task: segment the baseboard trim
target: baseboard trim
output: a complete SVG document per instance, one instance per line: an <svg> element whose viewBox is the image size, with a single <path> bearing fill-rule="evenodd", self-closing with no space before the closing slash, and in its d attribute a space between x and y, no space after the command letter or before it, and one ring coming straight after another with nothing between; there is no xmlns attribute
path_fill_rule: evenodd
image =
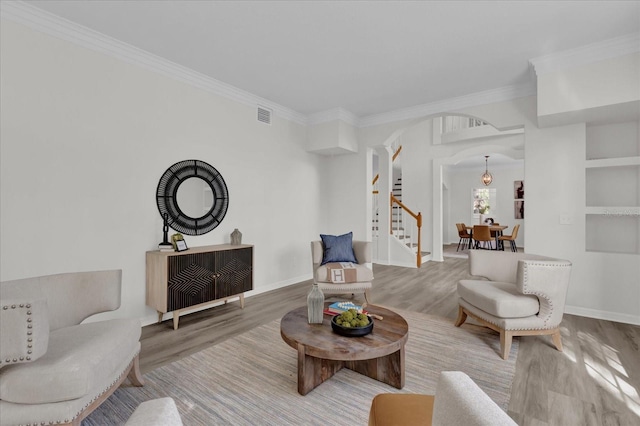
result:
<svg viewBox="0 0 640 426"><path fill-rule="evenodd" d="M640 316L608 311L605 311L575 306L567 305L565 307L565 313L580 316L592 318L636 325L640 325Z"/></svg>
<svg viewBox="0 0 640 426"><path fill-rule="evenodd" d="M309 273L304 275L277 282L245 293L245 298L281 288L296 284L313 279L313 274ZM141 319L142 326L145 326L157 323L158 319L157 314L152 314ZM185 311L184 314L189 314L212 308L224 304L224 300L218 303L214 303L201 308L194 309L189 311ZM174 317L172 312L168 312L163 315L163 321ZM229 303L236 301L232 299Z"/></svg>

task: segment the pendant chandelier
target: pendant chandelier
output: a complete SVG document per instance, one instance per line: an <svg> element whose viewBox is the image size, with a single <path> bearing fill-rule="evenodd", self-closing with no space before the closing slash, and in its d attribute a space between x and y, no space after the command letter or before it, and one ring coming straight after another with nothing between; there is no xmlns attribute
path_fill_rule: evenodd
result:
<svg viewBox="0 0 640 426"><path fill-rule="evenodd" d="M488 171L488 160L489 156L485 156L485 172L481 177L482 182L485 186L489 186L492 182L493 178L491 174Z"/></svg>

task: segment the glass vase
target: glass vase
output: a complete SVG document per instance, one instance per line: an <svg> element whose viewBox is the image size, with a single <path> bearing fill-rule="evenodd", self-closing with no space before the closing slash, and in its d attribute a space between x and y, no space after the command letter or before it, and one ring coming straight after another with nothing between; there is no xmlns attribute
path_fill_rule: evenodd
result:
<svg viewBox="0 0 640 426"><path fill-rule="evenodd" d="M324 295L316 283L314 283L311 290L308 294L307 298L308 312L308 320L309 324L322 324L323 320L324 300Z"/></svg>

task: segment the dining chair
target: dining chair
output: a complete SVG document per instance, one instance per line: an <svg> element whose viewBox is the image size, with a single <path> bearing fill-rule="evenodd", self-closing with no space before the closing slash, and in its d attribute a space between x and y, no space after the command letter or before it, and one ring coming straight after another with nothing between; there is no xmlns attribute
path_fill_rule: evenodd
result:
<svg viewBox="0 0 640 426"><path fill-rule="evenodd" d="M510 243L512 253L513 252L517 252L516 240L520 224L518 224L514 226L514 227L511 235L506 235L500 236L499 235L498 240L503 242L505 241L509 241Z"/></svg>
<svg viewBox="0 0 640 426"><path fill-rule="evenodd" d="M496 246L496 249L500 249L498 242L498 237L503 234L498 230L490 230L491 237L492 237L495 242ZM495 222L492 222L492 225L495 226L499 226L499 223Z"/></svg>
<svg viewBox="0 0 640 426"><path fill-rule="evenodd" d="M463 223L456 223L456 225L460 239L458 245L456 252L457 251L459 250L461 244L462 244L462 248L464 251L464 248L468 243L471 237L471 236L466 228L466 225Z"/></svg>
<svg viewBox="0 0 640 426"><path fill-rule="evenodd" d="M472 237L475 242L474 247L476 249L480 248L480 244L486 249L491 249L491 243L492 239L490 229L490 227L486 225L474 225L473 230Z"/></svg>

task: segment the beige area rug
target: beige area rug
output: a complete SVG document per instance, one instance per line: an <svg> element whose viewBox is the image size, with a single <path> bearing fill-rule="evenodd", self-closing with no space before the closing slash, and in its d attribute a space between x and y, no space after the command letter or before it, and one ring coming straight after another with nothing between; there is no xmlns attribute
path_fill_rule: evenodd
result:
<svg viewBox="0 0 640 426"><path fill-rule="evenodd" d="M409 322L409 338L406 346L405 387L400 390L346 369L342 370L305 396L297 394L297 352L280 338L279 320L264 325L146 374L144 388L122 387L84 421L83 426L123 424L140 402L169 395L175 399L185 425L338 425L343 424L366 425L371 401L377 393L434 393L440 371L457 370L467 373L504 411L508 406L518 347L517 340L513 342L509 359L503 361L499 355L499 336L492 331L466 324L459 328L454 327L453 320L407 311L398 311Z"/></svg>

